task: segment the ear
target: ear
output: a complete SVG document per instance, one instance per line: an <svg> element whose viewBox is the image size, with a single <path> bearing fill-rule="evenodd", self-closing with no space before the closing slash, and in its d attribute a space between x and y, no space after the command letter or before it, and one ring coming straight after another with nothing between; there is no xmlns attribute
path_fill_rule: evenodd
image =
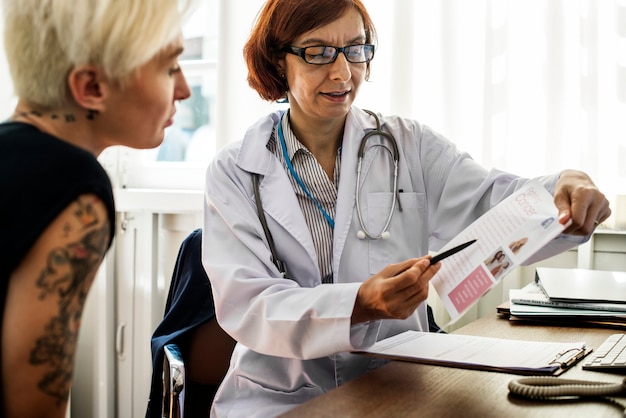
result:
<svg viewBox="0 0 626 418"><path fill-rule="evenodd" d="M279 75L282 74L284 75L285 74L286 64L286 60L283 58L280 59L279 58L276 64L276 69Z"/></svg>
<svg viewBox="0 0 626 418"><path fill-rule="evenodd" d="M68 85L72 96L78 105L86 109L99 111L103 111L105 107L104 103L106 96L108 84L105 76L102 70L94 66L88 65L81 65L73 68L68 75Z"/></svg>

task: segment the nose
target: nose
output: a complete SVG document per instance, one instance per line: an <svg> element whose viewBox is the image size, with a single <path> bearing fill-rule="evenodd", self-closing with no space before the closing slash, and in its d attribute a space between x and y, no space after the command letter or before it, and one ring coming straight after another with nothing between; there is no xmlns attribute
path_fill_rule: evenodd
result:
<svg viewBox="0 0 626 418"><path fill-rule="evenodd" d="M174 98L176 100L185 100L191 96L191 91L183 71L179 71L176 75L175 81Z"/></svg>
<svg viewBox="0 0 626 418"><path fill-rule="evenodd" d="M330 68L330 77L334 80L347 81L351 78L351 74L350 63L348 62L344 52L340 52L333 63L329 64Z"/></svg>

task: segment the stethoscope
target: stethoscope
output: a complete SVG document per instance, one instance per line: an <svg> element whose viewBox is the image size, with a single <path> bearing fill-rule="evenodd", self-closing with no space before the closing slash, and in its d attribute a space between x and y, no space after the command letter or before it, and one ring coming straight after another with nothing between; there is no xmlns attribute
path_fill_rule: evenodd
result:
<svg viewBox="0 0 626 418"><path fill-rule="evenodd" d="M365 112L374 117L376 124L376 128L366 133L361 140L358 152L357 173L356 189L355 193L356 197L356 209L361 229L356 234L359 239L387 239L391 236L388 230L398 199L398 191L397 186L399 159L399 154L397 142L391 133L382 130L379 118L374 112L364 109ZM360 192L362 161L364 156L366 143L372 137L377 135L386 138L392 145L393 151L382 144L373 145L382 147L390 154L393 159L394 164L392 205L383 228L378 234L374 234L367 229L363 220L360 202ZM309 191L292 166L287 154L287 150L281 122L278 123L278 132L279 140L288 169L298 184L309 198L313 201L324 216L329 225L334 229L334 221L331 216L327 213Z"/></svg>
<svg viewBox="0 0 626 418"><path fill-rule="evenodd" d="M394 212L396 203L398 196L397 181L398 177L399 155L397 142L391 133L382 130L378 116L374 112L364 109L365 112L374 117L376 124L376 128L366 134L361 140L358 152L356 192L356 209L361 229L357 233L358 239L364 239L366 238L375 240L380 239L387 239L391 236L388 230ZM385 223L380 233L374 234L367 229L363 220L360 202L360 192L362 161L364 156L366 141L376 135L386 138L392 144L393 152L387 147L381 144L373 145L383 147L392 156L394 164L393 181L392 192L393 192L391 208L389 212Z"/></svg>

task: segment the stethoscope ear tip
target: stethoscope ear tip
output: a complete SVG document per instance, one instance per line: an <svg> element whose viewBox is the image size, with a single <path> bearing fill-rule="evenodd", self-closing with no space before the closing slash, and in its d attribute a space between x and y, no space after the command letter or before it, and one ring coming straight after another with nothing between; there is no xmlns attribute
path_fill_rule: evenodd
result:
<svg viewBox="0 0 626 418"><path fill-rule="evenodd" d="M366 238L366 236L364 232L364 231L361 230L357 232L357 238L361 239L362 240Z"/></svg>

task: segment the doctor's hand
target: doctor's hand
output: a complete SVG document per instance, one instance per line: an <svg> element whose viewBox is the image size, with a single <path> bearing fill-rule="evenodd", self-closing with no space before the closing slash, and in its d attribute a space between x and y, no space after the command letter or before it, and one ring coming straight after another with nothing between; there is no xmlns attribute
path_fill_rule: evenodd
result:
<svg viewBox="0 0 626 418"><path fill-rule="evenodd" d="M567 234L578 235L588 235L602 222L610 216L611 212L609 207L609 203L604 194L600 192L588 175L583 172L572 170L565 170L561 174L555 188L554 198L554 202L559 211L559 223L564 224L571 219L573 223L563 232Z"/></svg>
<svg viewBox="0 0 626 418"><path fill-rule="evenodd" d="M389 265L375 275L366 280L359 288L352 315L352 324L381 319L404 319L411 315L415 310L428 297L429 281L440 270L441 263L430 266L430 255L419 258L414 258L395 264Z"/></svg>

